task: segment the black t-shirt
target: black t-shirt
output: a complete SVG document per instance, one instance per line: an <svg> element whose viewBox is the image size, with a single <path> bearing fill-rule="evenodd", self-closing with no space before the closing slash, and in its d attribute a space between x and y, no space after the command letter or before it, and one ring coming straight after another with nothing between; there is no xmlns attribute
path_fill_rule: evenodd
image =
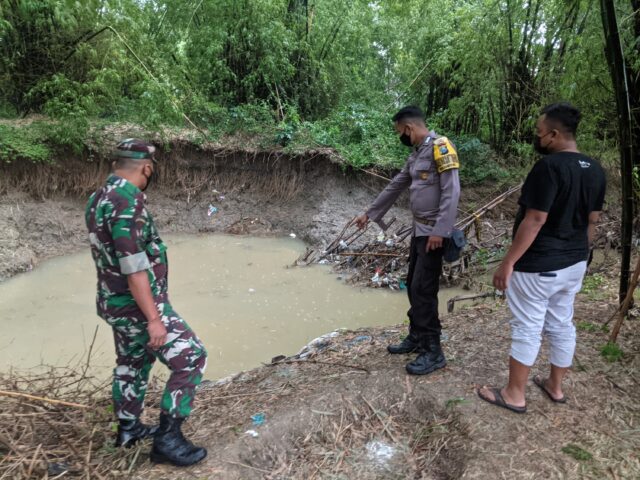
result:
<svg viewBox="0 0 640 480"><path fill-rule="evenodd" d="M587 259L589 251L587 231L589 214L594 211L601 211L604 203L606 181L604 171L598 162L580 153L568 152L561 152L545 156L534 165L524 183L519 201L520 208L516 217L513 232L514 236L525 215L527 208L548 212L547 219L533 243L521 258L516 262L514 270L524 272L545 272L563 269Z"/></svg>

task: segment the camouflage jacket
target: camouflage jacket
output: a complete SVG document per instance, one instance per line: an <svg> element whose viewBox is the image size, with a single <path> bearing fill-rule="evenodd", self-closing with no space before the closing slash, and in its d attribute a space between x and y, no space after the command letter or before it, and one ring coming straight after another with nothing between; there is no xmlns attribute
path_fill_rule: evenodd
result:
<svg viewBox="0 0 640 480"><path fill-rule="evenodd" d="M146 197L136 186L124 179L112 174L103 186L90 197L85 212L85 219L88 230L92 256L97 269L97 307L98 315L103 318L124 317L129 316L138 317L142 315L129 289L127 275L146 270L156 305L167 301L167 278L168 266L165 246L158 233L152 217L145 207Z"/></svg>

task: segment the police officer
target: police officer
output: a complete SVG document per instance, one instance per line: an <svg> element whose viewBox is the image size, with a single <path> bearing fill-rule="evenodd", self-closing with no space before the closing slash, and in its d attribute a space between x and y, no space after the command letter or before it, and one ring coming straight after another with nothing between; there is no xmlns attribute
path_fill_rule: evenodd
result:
<svg viewBox="0 0 640 480"><path fill-rule="evenodd" d="M173 309L168 298L167 283L167 249L159 235L151 215L146 208L146 197L143 192L151 183L156 166L154 145L135 139L127 139L117 145L113 166L114 172L102 187L89 198L85 213L92 254L97 270L97 314L112 327L117 357L112 389L115 413L119 421L116 446L128 446L148 436L154 436L151 458L154 462L186 466L202 460L208 454L204 448L195 446L183 437L180 426L192 410L196 387L200 383L206 364L206 352L204 346L187 324ZM165 364L171 373L161 400L160 426L147 426L140 422L150 369L157 358Z"/></svg>
<svg viewBox="0 0 640 480"><path fill-rule="evenodd" d="M409 106L401 109L393 118L396 130L402 143L413 149L404 167L378 196L366 212L355 219L357 226L363 229L371 219L385 229L383 217L404 190L409 189L414 232L411 241L407 286L410 305L408 315L410 322L408 336L399 344L387 346L389 353L396 354L417 352L419 357L406 365L407 373L420 375L430 373L447 365L440 345L441 327L438 310L439 279L442 271L443 243L451 236L456 217L460 189L458 172L459 164L455 148L446 137L440 137L426 127L424 114L418 107Z"/></svg>

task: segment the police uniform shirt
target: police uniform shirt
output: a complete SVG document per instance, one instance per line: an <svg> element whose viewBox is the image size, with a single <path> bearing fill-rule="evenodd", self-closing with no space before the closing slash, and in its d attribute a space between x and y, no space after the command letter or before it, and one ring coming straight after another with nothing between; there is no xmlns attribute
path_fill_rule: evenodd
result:
<svg viewBox="0 0 640 480"><path fill-rule="evenodd" d="M386 224L381 220L403 191L408 188L410 192L410 206L414 219L414 235L418 237L423 236L431 236L450 237L456 220L460 192L459 173L458 175L459 163L455 148L446 137L439 137L431 131L424 142L412 152L403 168L377 197L366 213L369 218L386 230Z"/></svg>

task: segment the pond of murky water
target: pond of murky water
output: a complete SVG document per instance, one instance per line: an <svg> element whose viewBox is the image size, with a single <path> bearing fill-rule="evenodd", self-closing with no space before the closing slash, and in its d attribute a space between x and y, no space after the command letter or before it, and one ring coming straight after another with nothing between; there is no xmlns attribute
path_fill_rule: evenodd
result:
<svg viewBox="0 0 640 480"><path fill-rule="evenodd" d="M193 328L206 345L210 356L206 378L217 379L230 373L253 368L279 354L291 355L315 337L341 327L351 328L396 324L405 320L408 303L405 292L354 288L337 279L337 275L324 267L288 268L305 248L303 242L289 238L257 238L215 235L203 236L167 236L169 248L169 289L173 306ZM88 251L47 261L32 272L20 275L0 284L0 316L3 326L0 341L0 369L7 371L10 367L24 369L43 364L59 366L84 363L96 326L98 330L91 357L94 372L109 371L115 359L110 327L95 315L95 270ZM457 289L444 289L440 296L441 311L445 311L447 299L464 292Z"/></svg>

